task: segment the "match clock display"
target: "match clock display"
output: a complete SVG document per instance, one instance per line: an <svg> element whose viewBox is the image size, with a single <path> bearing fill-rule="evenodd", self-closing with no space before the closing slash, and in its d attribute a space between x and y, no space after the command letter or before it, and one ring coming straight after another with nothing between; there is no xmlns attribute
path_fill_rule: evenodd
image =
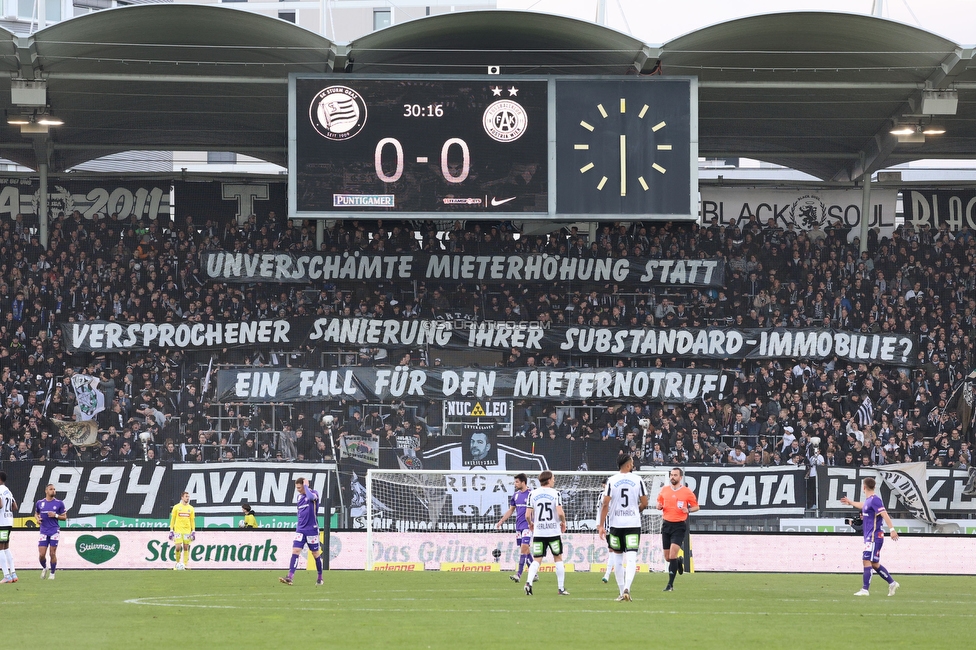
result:
<svg viewBox="0 0 976 650"><path fill-rule="evenodd" d="M294 209L298 216L345 213L458 213L463 214L548 213L549 83L546 79L488 77L475 79L363 78L334 76L295 78L290 140Z"/></svg>
<svg viewBox="0 0 976 650"><path fill-rule="evenodd" d="M630 215L645 218L690 219L696 215L697 153L697 109L691 79L650 78L611 80L556 80L556 158L557 162L556 213L615 216Z"/></svg>

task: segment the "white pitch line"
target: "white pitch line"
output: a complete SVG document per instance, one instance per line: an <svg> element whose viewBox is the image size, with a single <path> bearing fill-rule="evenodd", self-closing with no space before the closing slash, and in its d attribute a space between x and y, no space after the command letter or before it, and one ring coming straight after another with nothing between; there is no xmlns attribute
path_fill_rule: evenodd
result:
<svg viewBox="0 0 976 650"><path fill-rule="evenodd" d="M831 616L922 618L971 618L970 612L932 614L869 612L861 611L839 612L771 611L718 611L710 610L709 615L728 616L745 616L750 615L773 616ZM194 598L214 598L214 594L200 596L169 596L136 598L122 601L127 604L167 607L184 607L210 609L248 609L252 608L230 605L196 604L184 602L158 602L162 600L176 601ZM618 608L608 603L608 608L601 609L546 610L547 613L568 614L594 614L609 613L680 615L689 615L687 610L650 610ZM289 610L312 611L365 611L381 613L416 613L416 608L372 608L352 607L347 610L330 605L329 607L288 607ZM502 609L466 608L464 609L439 609L439 613L465 613L486 612L508 614L525 614L525 609ZM350 601L334 601L338 603Z"/></svg>

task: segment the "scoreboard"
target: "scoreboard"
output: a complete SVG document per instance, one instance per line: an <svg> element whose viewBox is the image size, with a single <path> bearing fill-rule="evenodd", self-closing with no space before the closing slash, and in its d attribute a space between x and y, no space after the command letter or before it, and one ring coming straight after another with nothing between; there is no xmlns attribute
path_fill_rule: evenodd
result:
<svg viewBox="0 0 976 650"><path fill-rule="evenodd" d="M453 218L497 218L544 219L557 217L695 219L697 215L697 84L693 77L614 78L481 76L477 77L375 77L293 74L289 80L289 217L332 218L347 216Z"/></svg>

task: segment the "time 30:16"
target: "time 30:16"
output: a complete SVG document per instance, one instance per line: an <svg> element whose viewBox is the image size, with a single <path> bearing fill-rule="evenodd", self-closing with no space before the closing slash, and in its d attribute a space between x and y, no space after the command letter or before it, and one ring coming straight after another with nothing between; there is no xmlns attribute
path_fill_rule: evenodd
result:
<svg viewBox="0 0 976 650"><path fill-rule="evenodd" d="M434 117L439 118L444 116L444 105L441 103L432 103L427 105L413 104L404 104L403 107L404 112L402 117Z"/></svg>

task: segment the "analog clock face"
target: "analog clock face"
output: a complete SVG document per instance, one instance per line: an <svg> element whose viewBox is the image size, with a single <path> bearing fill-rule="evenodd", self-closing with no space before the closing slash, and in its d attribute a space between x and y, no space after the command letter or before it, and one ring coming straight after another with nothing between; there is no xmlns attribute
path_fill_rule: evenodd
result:
<svg viewBox="0 0 976 650"><path fill-rule="evenodd" d="M674 83L658 79L587 82L572 90L563 86L580 83L575 81L557 82L557 212L602 215L633 215L641 217L667 216L675 219L691 214L690 98L688 80L678 80Z"/></svg>

